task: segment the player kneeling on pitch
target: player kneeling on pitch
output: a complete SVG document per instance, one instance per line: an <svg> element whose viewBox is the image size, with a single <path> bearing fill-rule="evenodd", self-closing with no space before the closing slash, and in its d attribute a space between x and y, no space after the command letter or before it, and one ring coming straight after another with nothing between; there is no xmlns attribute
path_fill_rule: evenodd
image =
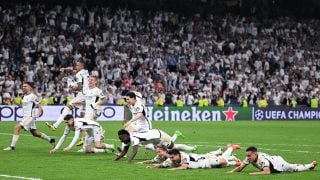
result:
<svg viewBox="0 0 320 180"><path fill-rule="evenodd" d="M232 155L231 155L234 149L235 150L241 149L239 145L234 144L232 145L228 145L228 147L226 151L222 153L223 152L219 152L219 150L210 152L206 154L201 154L187 153L180 151L176 149L169 150L166 156L167 157L168 157L166 160L159 164L154 164L150 166L147 166L147 168L161 168L172 167L172 168L168 170L182 170L186 169L207 168L214 168L239 165L240 162L239 159Z"/></svg>
<svg viewBox="0 0 320 180"><path fill-rule="evenodd" d="M78 118L74 119L75 118L71 115L67 115L64 119L65 120L66 126L63 134L59 140L57 144L50 152L51 153L55 153L60 147L70 132L70 130L75 131L75 134L72 141L67 147L62 150L65 151L69 151L76 143L79 138L80 134L80 131L83 131L87 133L84 143L85 152L88 153L95 153L106 152L108 148L112 150L110 151L114 151L114 145L112 144L105 144L102 142L104 138L103 134L103 130L99 123L95 121L87 119L82 118ZM91 147L93 142L95 144L95 148Z"/></svg>
<svg viewBox="0 0 320 180"><path fill-rule="evenodd" d="M241 163L242 164L231 171L230 172L230 173L242 171L247 165L251 163L257 168L261 170L262 171L257 172L253 172L249 174L253 175L268 174L274 173L287 172L306 171L307 170L312 170L317 166L317 162L313 161L309 164L291 164L287 162L280 156L273 156L260 152L257 151L257 148L252 146L253 147L248 147L246 150L246 156L245 160Z"/></svg>

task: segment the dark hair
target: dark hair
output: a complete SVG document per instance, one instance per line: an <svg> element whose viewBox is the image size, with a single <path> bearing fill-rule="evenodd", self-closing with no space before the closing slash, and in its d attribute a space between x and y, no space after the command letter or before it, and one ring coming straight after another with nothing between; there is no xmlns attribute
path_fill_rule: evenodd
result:
<svg viewBox="0 0 320 180"><path fill-rule="evenodd" d="M65 116L64 119L65 120L69 120L75 117L72 116L74 115L69 114Z"/></svg>
<svg viewBox="0 0 320 180"><path fill-rule="evenodd" d="M118 135L129 135L129 132L127 130L123 129L122 129L118 131Z"/></svg>
<svg viewBox="0 0 320 180"><path fill-rule="evenodd" d="M247 148L246 151L246 152L250 151L255 152L257 152L257 148L253 146L251 146Z"/></svg>
<svg viewBox="0 0 320 180"><path fill-rule="evenodd" d="M30 82L25 81L24 83L23 81L23 84L27 84L28 85L32 88L33 88L33 84L34 83Z"/></svg>
<svg viewBox="0 0 320 180"><path fill-rule="evenodd" d="M78 63L80 63L84 65L85 64L83 59L79 59L75 62Z"/></svg>
<svg viewBox="0 0 320 180"><path fill-rule="evenodd" d="M171 155L180 155L180 151L176 149L172 149L168 151L168 154Z"/></svg>
<svg viewBox="0 0 320 180"><path fill-rule="evenodd" d="M155 149L159 148L165 151L169 151L168 150L167 146L162 144L158 144L155 148Z"/></svg>
<svg viewBox="0 0 320 180"><path fill-rule="evenodd" d="M132 98L136 99L136 94L133 92L129 92L125 95L127 96L131 98Z"/></svg>

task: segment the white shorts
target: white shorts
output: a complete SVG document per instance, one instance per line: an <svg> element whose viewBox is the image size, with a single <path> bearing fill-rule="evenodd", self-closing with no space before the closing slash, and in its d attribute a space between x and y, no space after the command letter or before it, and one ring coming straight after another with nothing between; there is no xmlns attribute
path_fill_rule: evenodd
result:
<svg viewBox="0 0 320 180"><path fill-rule="evenodd" d="M160 130L161 134L160 141L160 143L158 143L166 146L170 149L173 148L174 144L171 140L171 136L170 136L166 133Z"/></svg>
<svg viewBox="0 0 320 180"><path fill-rule="evenodd" d="M212 168L217 167L221 164L219 164L219 159L216 157L210 157L212 158L207 158L199 159L196 161L190 161L188 165L188 168L196 169L197 168Z"/></svg>
<svg viewBox="0 0 320 180"><path fill-rule="evenodd" d="M296 164L291 164L287 162L280 156L274 156L276 157L272 157L277 161L275 162L277 163L273 164L275 170L279 171L280 172L292 172L296 171L296 166L297 168Z"/></svg>
<svg viewBox="0 0 320 180"><path fill-rule="evenodd" d="M93 143L98 142L102 142L104 138L103 134L103 130L100 126L96 126L92 129L87 131L87 135L86 135L84 144L85 148L87 146L91 146Z"/></svg>
<svg viewBox="0 0 320 180"><path fill-rule="evenodd" d="M130 123L129 127L130 125L134 130L134 132L144 132L150 130L150 126L149 126L148 122L144 123L139 122L142 120L138 120L136 121L135 121L131 123Z"/></svg>
<svg viewBox="0 0 320 180"><path fill-rule="evenodd" d="M28 116L30 117L24 117L23 119L19 124L27 131L32 130L36 130L35 119L36 118L32 117Z"/></svg>

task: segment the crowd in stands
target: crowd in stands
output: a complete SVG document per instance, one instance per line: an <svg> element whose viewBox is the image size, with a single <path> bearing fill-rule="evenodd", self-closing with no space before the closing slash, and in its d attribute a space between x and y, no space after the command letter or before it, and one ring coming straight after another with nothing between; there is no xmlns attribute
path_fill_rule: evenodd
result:
<svg viewBox="0 0 320 180"><path fill-rule="evenodd" d="M114 9L98 6L89 8L83 4L74 7L63 5L48 7L44 4L28 5L17 4L14 8L8 8L0 7L0 77L0 101L4 104L11 104L10 99L22 95L21 85L23 81L33 82L37 93L48 99L48 104L63 104L67 96L74 97L73 93L68 87L63 77L70 75L65 72L59 71L61 67L73 66L76 60L82 59L86 62L87 68L92 74L99 77L99 84L108 97L108 104L118 104L124 93L130 90L140 91L146 99L147 104L154 104L160 99L164 100L162 104L174 105L177 100L182 100L184 105L192 105L199 104L199 99L208 99L208 104L216 106L218 99L223 99L225 105L238 105L246 98L248 105L256 105L260 99L265 98L269 105L290 105L290 99L295 99L298 105L309 105L312 97L320 98L320 19L299 19L287 17L281 17L270 19L258 19L254 17L243 17L235 15L216 16L212 14L197 14L186 16L167 11L155 11L143 12L138 10Z"/></svg>

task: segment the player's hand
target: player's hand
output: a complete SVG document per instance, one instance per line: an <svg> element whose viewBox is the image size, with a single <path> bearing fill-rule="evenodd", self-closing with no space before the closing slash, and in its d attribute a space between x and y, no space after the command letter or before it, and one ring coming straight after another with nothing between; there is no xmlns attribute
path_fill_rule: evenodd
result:
<svg viewBox="0 0 320 180"><path fill-rule="evenodd" d="M51 149L50 152L52 154L53 154L58 150L54 148L55 149Z"/></svg>
<svg viewBox="0 0 320 180"><path fill-rule="evenodd" d="M62 150L66 152L68 151L72 148L69 147L67 147Z"/></svg>

